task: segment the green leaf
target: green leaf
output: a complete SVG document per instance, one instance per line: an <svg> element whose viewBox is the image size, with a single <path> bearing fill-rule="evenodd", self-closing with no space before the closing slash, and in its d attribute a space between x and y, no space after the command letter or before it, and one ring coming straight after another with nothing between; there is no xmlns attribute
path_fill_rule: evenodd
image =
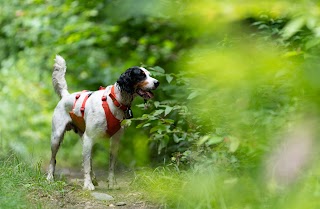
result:
<svg viewBox="0 0 320 209"><path fill-rule="evenodd" d="M235 152L238 148L240 143L240 140L237 138L232 136L229 137L230 143L229 148L229 152L233 152L231 153Z"/></svg>
<svg viewBox="0 0 320 209"><path fill-rule="evenodd" d="M319 45L320 43L320 39L318 38L314 38L306 42L305 47L306 49L310 49L311 48Z"/></svg>
<svg viewBox="0 0 320 209"><path fill-rule="evenodd" d="M151 133L155 132L159 130L159 128L160 127L156 126L154 127L150 130L150 134Z"/></svg>
<svg viewBox="0 0 320 209"><path fill-rule="evenodd" d="M154 70L161 73L165 73L165 70L162 68L158 66L156 66L152 68Z"/></svg>
<svg viewBox="0 0 320 209"><path fill-rule="evenodd" d="M187 98L189 100L190 100L198 96L199 94L199 93L195 91L191 93Z"/></svg>
<svg viewBox="0 0 320 209"><path fill-rule="evenodd" d="M141 128L144 124L145 123L141 123L137 125L136 128Z"/></svg>
<svg viewBox="0 0 320 209"><path fill-rule="evenodd" d="M161 125L163 124L156 126L151 129L150 132L151 133L157 132L160 133L167 130L167 126L165 125Z"/></svg>
<svg viewBox="0 0 320 209"><path fill-rule="evenodd" d="M305 18L303 17L299 17L301 18L297 18L292 20L284 27L283 32L283 36L285 39L289 39L291 37L296 33L303 27L305 23Z"/></svg>
<svg viewBox="0 0 320 209"><path fill-rule="evenodd" d="M168 135L164 134L166 135L163 135L161 140L160 141L158 148L158 154L160 154L162 149L164 148L168 145L169 139Z"/></svg>
<svg viewBox="0 0 320 209"><path fill-rule="evenodd" d="M173 78L170 74L166 74L166 79L168 83L172 83L170 82L174 79Z"/></svg>
<svg viewBox="0 0 320 209"><path fill-rule="evenodd" d="M207 144L209 146L215 144L217 144L223 141L224 137L214 136L213 136L209 138Z"/></svg>
<svg viewBox="0 0 320 209"><path fill-rule="evenodd" d="M123 126L127 127L131 125L132 121L128 119L126 119L121 122L121 126Z"/></svg>
<svg viewBox="0 0 320 209"><path fill-rule="evenodd" d="M159 107L160 103L159 101L155 101L154 104L154 105L156 108Z"/></svg>
<svg viewBox="0 0 320 209"><path fill-rule="evenodd" d="M197 143L198 146L200 146L206 142L207 142L210 136L208 135L204 135L206 136L201 137Z"/></svg>
<svg viewBox="0 0 320 209"><path fill-rule="evenodd" d="M173 134L173 138L175 143L178 143L180 140L180 138L175 134Z"/></svg>
<svg viewBox="0 0 320 209"><path fill-rule="evenodd" d="M164 119L163 122L169 124L174 124L175 121L172 119Z"/></svg>
<svg viewBox="0 0 320 209"><path fill-rule="evenodd" d="M173 107L167 106L165 110L165 112L164 116L166 116L172 111Z"/></svg>
<svg viewBox="0 0 320 209"><path fill-rule="evenodd" d="M143 122L139 124L135 127L138 128L146 127L152 124L147 122Z"/></svg>
<svg viewBox="0 0 320 209"><path fill-rule="evenodd" d="M147 123L142 126L143 127L147 127L151 125L151 123Z"/></svg>
<svg viewBox="0 0 320 209"><path fill-rule="evenodd" d="M179 137L175 134L173 134L173 138L175 143L179 143L180 141L184 141L186 139L186 135L188 134L184 133L182 137Z"/></svg>
<svg viewBox="0 0 320 209"><path fill-rule="evenodd" d="M205 143L207 144L205 145L211 146L209 145L217 144L223 141L224 137L216 136L217 135L212 136L208 135L204 135L206 136L201 137L199 141L197 143L198 146L200 146Z"/></svg>
<svg viewBox="0 0 320 209"><path fill-rule="evenodd" d="M154 111L152 115L155 116L162 114L165 110L161 109Z"/></svg>

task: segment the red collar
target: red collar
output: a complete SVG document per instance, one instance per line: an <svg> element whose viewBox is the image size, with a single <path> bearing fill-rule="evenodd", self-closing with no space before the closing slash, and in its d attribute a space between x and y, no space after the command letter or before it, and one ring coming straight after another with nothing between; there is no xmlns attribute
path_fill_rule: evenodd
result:
<svg viewBox="0 0 320 209"><path fill-rule="evenodd" d="M115 91L115 89L114 84L111 89L111 94L110 92L109 96L112 100L115 106L116 106L124 111L128 110L130 107L131 106L127 106L122 104L116 100Z"/></svg>

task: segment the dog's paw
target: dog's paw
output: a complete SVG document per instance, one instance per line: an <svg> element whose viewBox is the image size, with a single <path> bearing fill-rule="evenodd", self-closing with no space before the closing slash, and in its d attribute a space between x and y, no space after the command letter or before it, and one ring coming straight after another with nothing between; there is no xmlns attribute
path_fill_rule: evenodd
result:
<svg viewBox="0 0 320 209"><path fill-rule="evenodd" d="M113 190L117 190L121 188L117 185L119 184L112 184L108 183L108 189Z"/></svg>
<svg viewBox="0 0 320 209"><path fill-rule="evenodd" d="M95 190L95 187L92 182L86 181L85 180L83 189L86 190L91 190L89 191Z"/></svg>
<svg viewBox="0 0 320 209"><path fill-rule="evenodd" d="M115 179L110 180L109 178L108 183L108 189L113 190L120 189L120 188L117 183Z"/></svg>
<svg viewBox="0 0 320 209"><path fill-rule="evenodd" d="M54 177L52 173L48 173L47 178L46 177L47 181L52 182L54 181Z"/></svg>

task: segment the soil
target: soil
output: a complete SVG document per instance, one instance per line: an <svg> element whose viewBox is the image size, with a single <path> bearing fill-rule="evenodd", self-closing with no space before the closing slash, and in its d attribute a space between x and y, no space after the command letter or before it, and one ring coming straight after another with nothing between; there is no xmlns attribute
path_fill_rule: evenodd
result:
<svg viewBox="0 0 320 209"><path fill-rule="evenodd" d="M155 209L160 207L155 204L150 202L144 197L144 194L131 188L130 185L134 179L133 172L125 172L117 173L116 176L119 189L110 190L107 186L107 173L103 171L99 171L95 173L97 178L98 184L93 192L108 194L114 198L113 200L99 200L93 197L90 191L86 191L82 189L83 183L83 175L81 170L60 169L56 171L56 178L67 183L65 191L56 193L49 196L43 195L37 200L43 203L45 208L60 208L75 209L80 208L91 209L113 208L130 209Z"/></svg>

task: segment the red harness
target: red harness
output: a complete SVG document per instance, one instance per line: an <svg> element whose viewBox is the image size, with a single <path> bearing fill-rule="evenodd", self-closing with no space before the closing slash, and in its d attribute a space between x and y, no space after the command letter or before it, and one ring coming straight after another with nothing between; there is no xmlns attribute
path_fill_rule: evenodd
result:
<svg viewBox="0 0 320 209"><path fill-rule="evenodd" d="M76 95L74 104L72 110L72 111L69 112L70 116L71 117L73 122L76 126L78 128L83 132L84 132L86 127L84 119L84 114L85 106L87 99L91 96L92 92L88 92L85 90ZM114 135L121 127L121 120L117 119L112 113L107 102L107 98L106 96L102 96L101 101L102 99L102 106L104 110L106 119L107 121L106 134L110 135L108 136L110 137ZM115 106L123 110L124 111L128 110L130 108L127 106L123 105L116 100L114 89L114 86L112 86L110 95L109 96L112 100ZM86 93L86 95L82 103L80 110L81 112L81 116L76 116L78 115L74 114L73 109L74 109L77 101L81 96L81 95L85 93ZM104 90L105 88L101 86L99 90Z"/></svg>

